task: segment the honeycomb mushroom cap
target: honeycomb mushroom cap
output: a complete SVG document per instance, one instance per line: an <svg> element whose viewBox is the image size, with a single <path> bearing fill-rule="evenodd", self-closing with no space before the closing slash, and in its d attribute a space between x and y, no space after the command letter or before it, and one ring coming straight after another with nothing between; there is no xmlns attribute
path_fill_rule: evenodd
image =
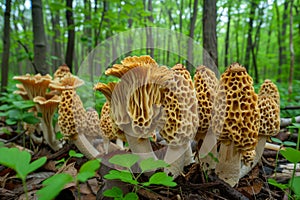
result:
<svg viewBox="0 0 300 200"><path fill-rule="evenodd" d="M274 100L279 106L280 104L280 96L277 86L270 80L268 79L267 78L261 86L258 94L260 96L264 96L264 95L268 96Z"/></svg>
<svg viewBox="0 0 300 200"><path fill-rule="evenodd" d="M162 105L164 109L165 115L165 123L163 127L160 131L160 135L167 141L169 145L180 145L187 144L190 140L194 138L198 126L198 122L197 101L195 91L191 82L190 77L184 75L187 73L178 73L173 73L169 72L173 77L167 81L162 94Z"/></svg>
<svg viewBox="0 0 300 200"><path fill-rule="evenodd" d="M244 157L244 160L250 161L255 154L255 150L254 150L258 140L259 116L258 97L254 91L252 78L247 73L245 68L236 63L234 63L222 74L218 90L213 104L212 119L212 126L215 133L219 136L219 140L228 144L229 143L233 142L236 149L242 153Z"/></svg>
<svg viewBox="0 0 300 200"><path fill-rule="evenodd" d="M59 109L58 111L59 115L58 122L61 132L67 140L68 139L76 140L78 132L79 133L84 133L86 128L86 125L87 115L79 96L76 93L76 91L72 89L67 89L69 90L63 90L61 94L61 101L59 105Z"/></svg>
<svg viewBox="0 0 300 200"><path fill-rule="evenodd" d="M110 140L115 140L118 138L124 141L126 141L126 138L123 131L120 130L111 117L111 111L109 102L105 102L105 103L102 108L101 112L100 123L100 127L102 131L103 136L109 139Z"/></svg>
<svg viewBox="0 0 300 200"><path fill-rule="evenodd" d="M45 75L38 74L34 75L26 74L27 75L19 76L14 76L13 79L16 80L20 81L23 85L28 94L28 96L31 100L32 99L37 96L45 96L45 94L52 79L52 78L49 74Z"/></svg>
<svg viewBox="0 0 300 200"><path fill-rule="evenodd" d="M191 85L192 86L193 86L193 82L189 71L188 71L184 65L180 64L177 64L171 68L175 73L179 73L179 74L183 75L183 77L187 80L188 80Z"/></svg>
<svg viewBox="0 0 300 200"><path fill-rule="evenodd" d="M280 110L279 106L276 101L272 98L268 97L270 96L262 95L264 96L259 96L258 102L258 106L260 110L260 120L259 124L260 126L259 131L259 135L268 136L274 136L278 134L280 130Z"/></svg>
<svg viewBox="0 0 300 200"><path fill-rule="evenodd" d="M97 136L101 135L100 122L99 116L96 110L90 108L86 110L87 118L87 125L86 134L90 136Z"/></svg>
<svg viewBox="0 0 300 200"><path fill-rule="evenodd" d="M145 55L147 56L141 56L139 57L135 56L131 57L127 57L122 61L120 62L123 64L117 64L113 65L113 67L106 70L105 74L107 75L111 75L120 78L126 73L130 70L136 67L146 66L157 67L158 67L158 65L155 60L151 58L152 57Z"/></svg>
<svg viewBox="0 0 300 200"><path fill-rule="evenodd" d="M218 87L219 81L216 77L214 72L208 68L204 66L201 66L197 67L196 72L194 76L194 87L196 91L196 95L198 103L199 123L198 129L195 138L196 141L203 140L207 132L210 125L211 118L211 114L212 106L216 93Z"/></svg>
<svg viewBox="0 0 300 200"><path fill-rule="evenodd" d="M69 75L71 74L70 69L66 64L59 66L57 70L55 71L54 75L54 79L58 79L59 80L64 77L64 76Z"/></svg>

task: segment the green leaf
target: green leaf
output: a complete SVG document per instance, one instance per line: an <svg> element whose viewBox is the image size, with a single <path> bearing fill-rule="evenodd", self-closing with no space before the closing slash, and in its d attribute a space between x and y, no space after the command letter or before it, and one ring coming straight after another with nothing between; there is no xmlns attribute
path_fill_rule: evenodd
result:
<svg viewBox="0 0 300 200"><path fill-rule="evenodd" d="M5 105L1 105L0 108L1 111L6 111L12 108L12 105L11 105L3 104Z"/></svg>
<svg viewBox="0 0 300 200"><path fill-rule="evenodd" d="M119 187L113 186L112 188L104 191L103 194L103 195L107 197L122 198L123 196L123 192Z"/></svg>
<svg viewBox="0 0 300 200"><path fill-rule="evenodd" d="M137 194L132 192L128 193L127 193L123 199L124 200L138 200L139 198Z"/></svg>
<svg viewBox="0 0 300 200"><path fill-rule="evenodd" d="M132 174L128 171L122 171L114 170L110 170L109 173L104 176L104 178L105 178L109 180L121 180L121 181L135 185L139 184L138 183L135 179L134 181Z"/></svg>
<svg viewBox="0 0 300 200"><path fill-rule="evenodd" d="M294 142L288 141L284 141L283 144L285 146L296 146L296 143Z"/></svg>
<svg viewBox="0 0 300 200"><path fill-rule="evenodd" d="M289 187L285 184L277 183L278 182L274 179L268 179L268 182L269 184L279 188L283 190L287 189Z"/></svg>
<svg viewBox="0 0 300 200"><path fill-rule="evenodd" d="M26 113L24 113L23 118L22 120L27 123L30 124L36 124L40 122L40 120L34 116L34 114L30 112Z"/></svg>
<svg viewBox="0 0 300 200"><path fill-rule="evenodd" d="M155 170L159 168L164 168L168 166L169 166L165 161L161 160L154 160L154 158L150 158L143 160L140 162L140 166L142 171L142 173L146 171Z"/></svg>
<svg viewBox="0 0 300 200"><path fill-rule="evenodd" d="M71 175L64 173L59 173L61 174L57 174L49 178L42 182L45 187L37 191L37 195L39 196L38 200L45 200L54 199L60 192L64 187L67 184L73 181L73 177Z"/></svg>
<svg viewBox="0 0 300 200"><path fill-rule="evenodd" d="M34 105L35 107L35 103L32 101L27 100L23 101L16 101L11 103L17 108L22 110L24 109L28 109L33 107Z"/></svg>
<svg viewBox="0 0 300 200"><path fill-rule="evenodd" d="M289 162L296 163L300 162L300 151L297 150L293 148L287 147L287 148L280 150L280 152L282 155L282 156L286 158Z"/></svg>
<svg viewBox="0 0 300 200"><path fill-rule="evenodd" d="M87 162L82 165L77 176L77 179L82 182L84 182L88 180L90 178L94 177L97 170L99 169L100 165L100 160L96 159L95 160L91 160Z"/></svg>
<svg viewBox="0 0 300 200"><path fill-rule="evenodd" d="M31 163L30 164L31 158L31 154L26 151L20 151L19 149L15 148L0 148L0 156L1 154L0 160L0 164L1 164L10 168L14 169L17 173L17 177L22 178L20 179L25 180L27 175L42 166L46 161L46 157L39 158L39 159Z"/></svg>
<svg viewBox="0 0 300 200"><path fill-rule="evenodd" d="M11 109L13 110L9 110L8 113L8 117L16 120L22 120L22 112L20 110L16 109Z"/></svg>
<svg viewBox="0 0 300 200"><path fill-rule="evenodd" d="M119 165L120 166L128 168L132 167L140 158L138 155L132 154L124 154L120 155L116 155L109 159L109 162L113 164Z"/></svg>
<svg viewBox="0 0 300 200"><path fill-rule="evenodd" d="M291 187L292 187L292 189L297 196L300 197L300 186L299 188L300 184L300 176L296 176L298 177L294 177L293 183Z"/></svg>
<svg viewBox="0 0 300 200"><path fill-rule="evenodd" d="M281 144L283 143L280 139L272 137L271 136L271 140L274 142Z"/></svg>
<svg viewBox="0 0 300 200"><path fill-rule="evenodd" d="M300 123L294 123L292 124L293 126L291 127L296 128L300 129ZM290 127L289 126L289 128L290 128Z"/></svg>
<svg viewBox="0 0 300 200"><path fill-rule="evenodd" d="M15 119L9 118L5 120L6 124L9 125L13 125L17 123L17 121Z"/></svg>
<svg viewBox="0 0 300 200"><path fill-rule="evenodd" d="M76 153L74 150L70 150L69 153L70 158L71 157L82 158L84 155L80 153Z"/></svg>
<svg viewBox="0 0 300 200"><path fill-rule="evenodd" d="M144 186L148 186L152 184L168 186L169 187L173 187L177 185L176 182L174 182L172 177L168 176L165 172L158 172L154 174L150 177L149 182L147 182L143 183Z"/></svg>

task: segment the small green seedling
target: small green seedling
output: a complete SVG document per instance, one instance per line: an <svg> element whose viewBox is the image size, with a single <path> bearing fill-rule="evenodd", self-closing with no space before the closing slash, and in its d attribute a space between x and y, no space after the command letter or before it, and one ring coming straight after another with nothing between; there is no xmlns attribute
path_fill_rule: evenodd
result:
<svg viewBox="0 0 300 200"><path fill-rule="evenodd" d="M38 196L39 196L39 200L51 200L55 198L60 192L64 187L67 183L75 182L78 188L79 188L79 183L81 182L85 182L89 179L95 176L96 171L99 169L100 165L100 160L96 159L97 160L92 160L88 161L82 165L79 171L79 172L75 178L70 175L71 174L63 173L57 174L49 178L44 181L43 182L44 187L37 192ZM74 152L68 153L74 156L72 157L81 156L75 152L75 154L73 154ZM80 195L80 192L78 194Z"/></svg>
<svg viewBox="0 0 300 200"><path fill-rule="evenodd" d="M125 168L127 169L121 170L110 170L109 173L104 176L105 179L112 180L120 180L123 182L128 183L134 186L134 192L127 193L124 197L123 192L120 188L114 187L104 192L104 196L111 197L115 199L128 199L126 198L134 199L138 199L136 193L139 188L147 187L151 185L161 185L169 187L173 187L177 185L173 180L173 177L168 176L165 172L157 172L151 175L147 182L139 182L138 179L143 173L152 171L156 170L160 168L164 168L170 166L162 160L155 160L152 158L145 159L140 161L140 157L138 155L130 154L124 154L122 155L116 155L112 157L109 161L111 163ZM133 173L131 167L138 162L141 169L141 171L136 177Z"/></svg>
<svg viewBox="0 0 300 200"><path fill-rule="evenodd" d="M296 148L288 147L285 148L280 150L280 154L288 161L294 164L294 168L293 171L292 176L288 184L283 184L277 183L277 181L273 179L268 179L268 183L281 189L284 191L287 189L289 189L293 191L296 197L296 199L300 199L300 186L299 188L300 181L300 177L296 177L295 175L297 163L300 163L300 153L299 149L300 141L300 124L298 123L293 123L293 126L288 127L292 129L297 128L298 130L298 137L296 145L295 144ZM289 194L289 197L291 197L291 194ZM295 145L291 145L289 146L293 146ZM284 143L285 142L281 143L284 144ZM293 143L288 143L291 144Z"/></svg>
<svg viewBox="0 0 300 200"><path fill-rule="evenodd" d="M23 184L25 195L26 193L26 199L28 199L28 195L26 182L26 178L28 174L34 171L46 163L47 158L46 157L42 157L30 163L31 159L31 155L29 152L25 151L20 151L19 149L15 148L9 148L4 147L0 148L0 164L1 164L10 168L16 171L17 175L17 177L21 179Z"/></svg>

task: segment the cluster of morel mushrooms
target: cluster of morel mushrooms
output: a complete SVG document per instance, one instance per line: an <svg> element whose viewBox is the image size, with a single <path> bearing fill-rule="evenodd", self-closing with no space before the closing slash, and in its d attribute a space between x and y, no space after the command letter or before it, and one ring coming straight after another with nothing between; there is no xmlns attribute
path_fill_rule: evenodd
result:
<svg viewBox="0 0 300 200"><path fill-rule="evenodd" d="M152 147L156 137L160 137L166 148L163 159L171 166L165 171L177 176L182 172L184 166L189 164L195 160L214 170L218 176L232 186L236 185L239 179L250 171L257 163L261 157L268 137L278 134L280 127L280 110L279 103L280 99L277 87L270 80L266 80L261 86L258 95L254 91L252 79L241 65L235 63L228 67L219 80L213 71L204 66L199 66L196 70L193 81L188 71L183 65L178 64L171 68L160 66L150 56L126 57L120 64L115 64L104 73L119 78L119 82L99 83L94 86L94 90L102 92L105 96L107 101L102 108L100 119L97 112L92 109L85 109L75 90L85 82L71 74L67 66L62 66L55 72L53 80L50 75L41 76L40 74L34 75L15 76L14 79L19 81L23 84L16 84L20 91L16 92L26 99L32 99L36 104L36 112L41 112L41 127L44 141L54 150L62 148L63 142L56 139L52 121L53 114L58 106L58 126L65 139L72 141L87 158L95 158L109 152L109 147L112 141L117 141L127 142L131 152L139 155L143 158L159 159ZM105 152L98 151L87 139L85 135L94 135L102 137ZM197 142L197 156L192 152L191 141ZM206 156L211 151L219 161L218 163ZM41 141L33 133L33 131L28 131L34 140ZM27 130L33 130L40 125L35 125L35 127Z"/></svg>

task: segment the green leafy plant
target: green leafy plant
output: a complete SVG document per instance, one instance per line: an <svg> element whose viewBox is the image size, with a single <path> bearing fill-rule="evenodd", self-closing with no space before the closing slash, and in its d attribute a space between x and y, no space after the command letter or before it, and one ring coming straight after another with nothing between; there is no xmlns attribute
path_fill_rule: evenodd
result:
<svg viewBox="0 0 300 200"><path fill-rule="evenodd" d="M138 199L136 193L139 188L147 187L151 185L161 185L169 187L173 187L177 185L173 180L173 177L168 176L165 172L157 172L152 174L147 182L139 182L139 178L143 173L153 171L162 168L168 167L168 164L161 160L155 160L152 158L145 159L140 161L140 157L138 155L130 154L124 154L122 155L115 155L108 161L113 164L118 165L126 169L121 170L110 170L109 173L104 176L105 179L112 180L120 180L125 183L128 183L134 186L134 190L124 196L123 191L117 187L113 187L112 189L106 190L103 194L108 197L112 197L115 199ZM138 162L141 172L135 175L132 170L132 166Z"/></svg>
<svg viewBox="0 0 300 200"><path fill-rule="evenodd" d="M21 122L25 122L29 124L35 124L39 122L39 120L36 116L35 117L33 112L28 112L29 109L35 106L34 102L30 100L23 100L17 95L16 94L3 92L4 93L1 93L0 101L2 105L0 107L0 117L5 117L6 121L5 122L9 125L13 125L15 124L20 125Z"/></svg>
<svg viewBox="0 0 300 200"><path fill-rule="evenodd" d="M79 170L79 173L74 177L69 174L65 173L56 174L47 179L43 181L43 185L44 187L37 192L38 196L39 196L39 200L50 200L55 198L60 192L64 187L67 183L75 182L77 186L77 187L79 191L79 183L81 182L85 182L89 179L95 176L96 171L100 168L100 162L99 158L94 160L90 160L83 164ZM72 149L69 153L70 157L82 157L82 154L74 152ZM79 193L78 191L78 195L80 195L80 191ZM66 162L68 161L64 161L62 162ZM78 197L80 200L80 196Z"/></svg>
<svg viewBox="0 0 300 200"><path fill-rule="evenodd" d="M29 152L25 151L20 151L19 149L15 148L9 148L4 147L0 148L0 156L1 154L0 160L0 164L1 164L10 168L16 171L17 175L17 177L21 179L24 189L24 191L26 195L26 199L28 199L28 195L26 182L26 178L28 174L34 171L43 165L44 165L47 159L46 157L42 157L30 163L31 159L31 155Z"/></svg>
<svg viewBox="0 0 300 200"><path fill-rule="evenodd" d="M298 177L295 176L297 163L300 163L300 153L299 149L300 141L300 124L298 123L293 123L293 126L288 127L292 129L298 129L298 137L296 145L296 148L288 147L284 148L280 150L280 154L288 161L294 164L294 166L292 176L288 184L283 184L279 183L274 179L268 179L268 183L281 189L284 191L287 189L289 189L289 191L293 191L296 199L300 199L300 189L299 185L300 183L300 179L299 175ZM292 198L291 194L289 194L289 197ZM289 143L287 144L291 144L293 143ZM284 143L283 141L282 145Z"/></svg>

